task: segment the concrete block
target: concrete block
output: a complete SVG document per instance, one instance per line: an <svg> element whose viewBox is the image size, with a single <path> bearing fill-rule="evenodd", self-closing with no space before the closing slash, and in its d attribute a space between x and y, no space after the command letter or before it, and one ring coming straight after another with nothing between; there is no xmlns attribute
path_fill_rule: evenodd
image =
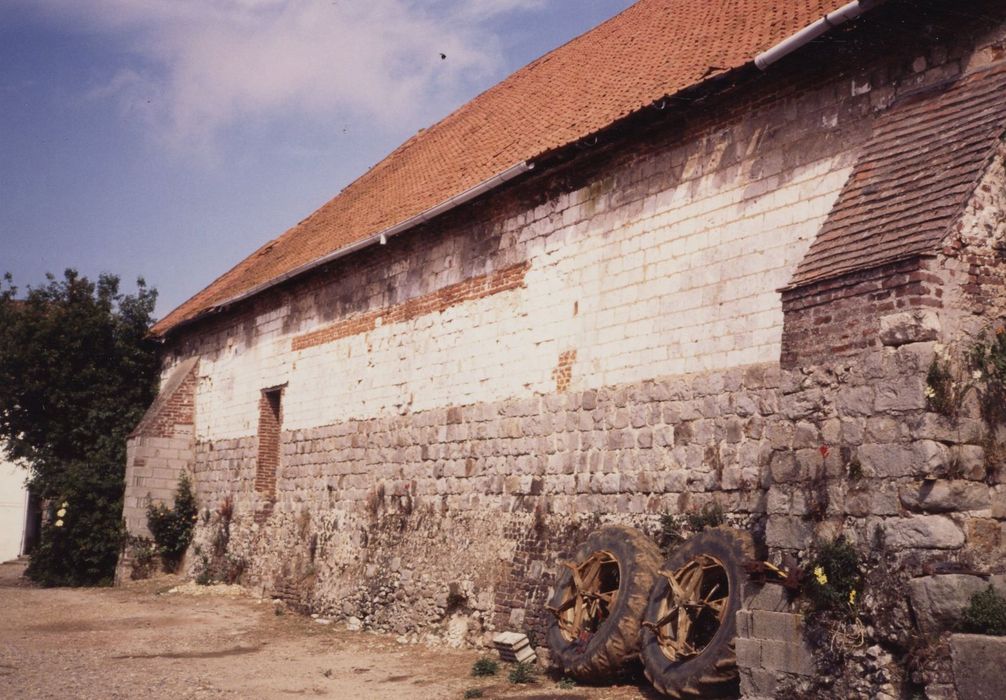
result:
<svg viewBox="0 0 1006 700"><path fill-rule="evenodd" d="M791 613L756 610L752 612L752 636L759 639L781 641L796 643L803 643L803 619L802 615Z"/></svg>
<svg viewBox="0 0 1006 700"><path fill-rule="evenodd" d="M754 637L752 620L753 616L753 612L749 610L737 610L735 616L737 637L742 638L749 638Z"/></svg>
<svg viewBox="0 0 1006 700"><path fill-rule="evenodd" d="M769 640L759 640L761 647L761 664L766 669L797 675L810 676L815 674L816 670L813 655L808 646L802 642L797 643Z"/></svg>
<svg viewBox="0 0 1006 700"><path fill-rule="evenodd" d="M755 669L762 667L762 640L743 638L738 637L735 641L735 649L738 667L742 669Z"/></svg>
<svg viewBox="0 0 1006 700"><path fill-rule="evenodd" d="M788 594L785 588L780 585L769 583L758 586L753 584L749 586L748 596L745 601L745 607L749 610L764 610L780 612L788 612L791 606Z"/></svg>
<svg viewBox="0 0 1006 700"><path fill-rule="evenodd" d="M766 530L766 543L770 548L793 549L805 549L811 542L813 535L813 530L810 524L798 517L773 516L769 518ZM963 543L963 532L960 537Z"/></svg>
<svg viewBox="0 0 1006 700"><path fill-rule="evenodd" d="M893 314L880 318L880 338L882 343L887 346L898 346L910 343L933 341L938 339L941 328L939 316L934 310L926 309Z"/></svg>
<svg viewBox="0 0 1006 700"><path fill-rule="evenodd" d="M742 697L746 699L755 698L773 698L778 684L778 676L776 672L758 668L743 668L740 673L740 687Z"/></svg>

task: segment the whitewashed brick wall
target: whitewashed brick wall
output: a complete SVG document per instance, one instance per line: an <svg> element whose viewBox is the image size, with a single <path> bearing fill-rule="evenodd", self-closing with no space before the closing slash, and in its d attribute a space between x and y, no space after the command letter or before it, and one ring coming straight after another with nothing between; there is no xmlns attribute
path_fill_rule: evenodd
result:
<svg viewBox="0 0 1006 700"><path fill-rule="evenodd" d="M284 305L256 319L257 339L249 346L241 333L225 338L222 350L201 360L196 433L200 439L228 439L256 433L260 389L288 382L284 398L284 429L308 428L347 419L400 413L555 391L553 372L560 352L577 350L571 387L575 389L778 360L783 318L777 289L783 286L828 212L851 168L851 155L844 152L763 180L750 180L742 168L713 171L611 209L611 178L601 193L596 186L575 191L503 225L513 242L523 244L531 264L524 289L497 294L406 322L379 326L375 331L292 352L291 339L306 328L283 334ZM680 164L672 152L663 166L698 173L703 152L694 151Z"/></svg>

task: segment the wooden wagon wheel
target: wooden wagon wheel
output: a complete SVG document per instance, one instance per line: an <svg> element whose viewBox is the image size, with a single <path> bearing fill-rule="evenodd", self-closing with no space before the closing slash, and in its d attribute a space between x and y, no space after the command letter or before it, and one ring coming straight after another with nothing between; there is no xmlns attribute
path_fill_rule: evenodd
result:
<svg viewBox="0 0 1006 700"><path fill-rule="evenodd" d="M571 578L560 605L551 610L556 617L560 632L569 641L586 642L604 622L617 602L621 574L618 561L613 554L607 551L597 551L579 564L564 561L562 565L570 570Z"/></svg>
<svg viewBox="0 0 1006 700"><path fill-rule="evenodd" d="M743 606L744 587L747 575L743 565L754 555L753 541L749 533L724 526L705 530L695 535L671 552L664 563L648 599L641 631L641 656L646 676L658 691L677 700L697 700L706 698L735 697L739 694L739 681L734 640L736 636L736 614Z"/></svg>
<svg viewBox="0 0 1006 700"><path fill-rule="evenodd" d="M724 620L729 594L727 574L722 562L707 554L700 554L675 570L663 570L659 573L668 581L668 595L661 600L656 622L642 623L656 633L661 651L669 660L680 660L700 654L710 642Z"/></svg>
<svg viewBox="0 0 1006 700"><path fill-rule="evenodd" d="M596 682L622 674L639 658L640 625L661 560L660 551L646 535L633 528L617 525L606 525L594 531L572 552L571 563L562 563L547 608L555 617L548 629L547 641L555 663L565 674L583 681Z"/></svg>

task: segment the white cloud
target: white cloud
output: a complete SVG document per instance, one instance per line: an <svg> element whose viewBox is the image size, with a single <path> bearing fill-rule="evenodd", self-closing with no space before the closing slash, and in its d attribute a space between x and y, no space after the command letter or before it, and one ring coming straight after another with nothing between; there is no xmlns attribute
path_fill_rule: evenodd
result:
<svg viewBox="0 0 1006 700"><path fill-rule="evenodd" d="M79 28L126 47L129 59L87 95L93 99L117 99L128 117L143 120L159 138L175 148L198 151L210 147L222 130L241 122L296 118L319 122L364 121L386 127L433 118L490 77L502 62L490 24L502 14L541 7L542 0L239 0L13 0L65 28Z"/></svg>

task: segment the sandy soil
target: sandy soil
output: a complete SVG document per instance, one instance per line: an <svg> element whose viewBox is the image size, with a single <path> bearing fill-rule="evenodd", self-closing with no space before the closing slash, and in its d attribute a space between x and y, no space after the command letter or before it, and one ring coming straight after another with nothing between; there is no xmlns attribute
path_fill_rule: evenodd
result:
<svg viewBox="0 0 1006 700"><path fill-rule="evenodd" d="M504 669L498 677L475 679L468 674L479 653L400 645L391 637L349 632L293 614L277 615L272 604L244 595L168 593L179 581L164 577L113 589L41 589L28 586L21 577L23 563L0 564L0 698L58 698L62 700L128 698L286 698L302 696L355 699L462 698L467 689L480 688L485 698L561 698L567 700L625 700L657 697L644 684L561 689L547 676L530 686L513 686L507 682Z"/></svg>

